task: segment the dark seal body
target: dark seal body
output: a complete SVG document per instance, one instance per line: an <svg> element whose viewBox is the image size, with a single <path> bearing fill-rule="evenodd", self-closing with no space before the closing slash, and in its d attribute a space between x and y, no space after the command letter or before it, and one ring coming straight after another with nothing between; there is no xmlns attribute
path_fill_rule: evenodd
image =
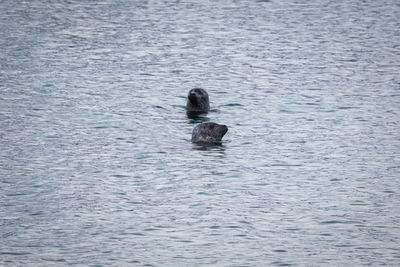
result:
<svg viewBox="0 0 400 267"><path fill-rule="evenodd" d="M209 98L208 94L204 89L200 88L194 88L189 91L188 95L187 106L186 104L187 112L190 113L207 113L210 108L209 102Z"/></svg>
<svg viewBox="0 0 400 267"><path fill-rule="evenodd" d="M196 125L192 133L192 137L191 141L194 143L205 144L217 144L221 142L221 140L228 130L228 127L225 125L221 125L216 123L210 122L207 122Z"/></svg>

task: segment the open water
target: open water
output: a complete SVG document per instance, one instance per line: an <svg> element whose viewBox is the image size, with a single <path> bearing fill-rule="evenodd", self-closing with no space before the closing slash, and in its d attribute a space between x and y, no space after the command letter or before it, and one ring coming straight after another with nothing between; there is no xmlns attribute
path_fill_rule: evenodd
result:
<svg viewBox="0 0 400 267"><path fill-rule="evenodd" d="M86 265L181 266L215 265L222 266L321 266L400 265L400 2L395 0L234 1L138 1L118 0L82 1L22 1L2 0L0 4L0 265L11 266ZM226 124L230 128L221 146L201 147L189 142L194 125L205 120ZM213 111L197 121L187 118L184 109L187 91L194 87L204 87L209 93Z"/></svg>

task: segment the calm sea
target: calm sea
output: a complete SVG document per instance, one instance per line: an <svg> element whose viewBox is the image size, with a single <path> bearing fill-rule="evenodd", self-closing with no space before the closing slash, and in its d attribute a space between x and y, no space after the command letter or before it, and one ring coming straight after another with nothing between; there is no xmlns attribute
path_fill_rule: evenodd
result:
<svg viewBox="0 0 400 267"><path fill-rule="evenodd" d="M0 266L82 265L87 266L323 266L400 265L400 5L397 0L333 1L323 0L301 1L222 0L218 1L148 1L108 0L98 1L2 0L0 4ZM230 128L221 146L202 147L190 143L192 128L202 120L225 124ZM192 120L185 115L186 93L193 87L202 87L209 92L212 111L204 117Z"/></svg>

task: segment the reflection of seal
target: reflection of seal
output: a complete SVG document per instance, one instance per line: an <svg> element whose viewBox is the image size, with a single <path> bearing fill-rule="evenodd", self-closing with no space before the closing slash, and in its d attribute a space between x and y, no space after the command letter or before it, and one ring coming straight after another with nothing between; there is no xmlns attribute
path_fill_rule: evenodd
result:
<svg viewBox="0 0 400 267"><path fill-rule="evenodd" d="M204 89L198 88L194 88L189 91L188 95L188 99L186 107L188 113L192 112L197 113L207 113L210 108L209 102L209 98L208 94Z"/></svg>
<svg viewBox="0 0 400 267"><path fill-rule="evenodd" d="M225 125L221 125L216 123L210 122L207 122L199 124L193 129L191 142L195 143L206 144L217 144L221 142L221 140L228 130L228 127Z"/></svg>

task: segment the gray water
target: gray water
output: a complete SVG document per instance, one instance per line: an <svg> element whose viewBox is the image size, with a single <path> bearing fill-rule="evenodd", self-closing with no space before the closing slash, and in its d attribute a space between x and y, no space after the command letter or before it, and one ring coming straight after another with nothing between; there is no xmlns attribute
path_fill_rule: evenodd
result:
<svg viewBox="0 0 400 267"><path fill-rule="evenodd" d="M338 1L315 0L311 1L127 1L16 1L6 0L0 2L0 266L73 265L195 266L202 265L235 266L319 266L400 265L400 3L394 0ZM190 142L192 128L201 121L211 121L228 125L229 130L221 146L200 147ZM202 118L190 119L185 114L186 93L193 87L203 87L209 92L212 111Z"/></svg>

